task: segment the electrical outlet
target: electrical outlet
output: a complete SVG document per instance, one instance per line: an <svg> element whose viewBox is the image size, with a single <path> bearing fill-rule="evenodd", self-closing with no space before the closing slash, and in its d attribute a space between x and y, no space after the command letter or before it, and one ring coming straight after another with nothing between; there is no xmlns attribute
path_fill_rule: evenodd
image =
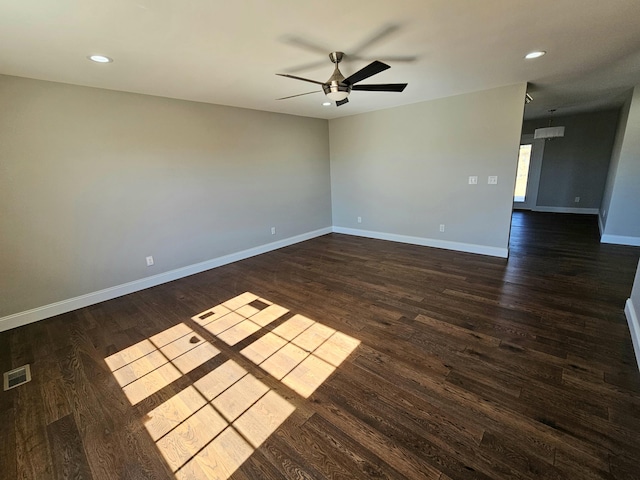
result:
<svg viewBox="0 0 640 480"><path fill-rule="evenodd" d="M578 196L576 196L574 200L575 203L579 203L580 201L580 197Z"/></svg>
<svg viewBox="0 0 640 480"><path fill-rule="evenodd" d="M146 259L146 265L149 267L154 265L154 261L153 256L147 256Z"/></svg>
<svg viewBox="0 0 640 480"><path fill-rule="evenodd" d="M469 178L468 183L470 184L474 184L474 185L478 183L478 177L476 176L469 176Z"/></svg>
<svg viewBox="0 0 640 480"><path fill-rule="evenodd" d="M439 226L439 230L440 232L444 232L445 230L445 224L440 224Z"/></svg>
<svg viewBox="0 0 640 480"><path fill-rule="evenodd" d="M496 176L488 176L488 184L494 184L494 185L498 183L498 177Z"/></svg>
<svg viewBox="0 0 640 480"><path fill-rule="evenodd" d="M271 234L274 235L276 234L276 227L271 227Z"/></svg>
<svg viewBox="0 0 640 480"><path fill-rule="evenodd" d="M357 223L362 223L362 217L358 216L357 219Z"/></svg>

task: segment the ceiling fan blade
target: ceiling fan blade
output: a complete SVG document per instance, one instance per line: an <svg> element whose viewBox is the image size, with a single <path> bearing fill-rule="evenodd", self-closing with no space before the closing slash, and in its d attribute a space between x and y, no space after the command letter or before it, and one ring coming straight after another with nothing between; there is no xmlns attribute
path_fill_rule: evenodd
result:
<svg viewBox="0 0 640 480"><path fill-rule="evenodd" d="M299 80L317 84L322 85L324 85L324 82L317 81L296 76L288 74L276 74L276 75L285 77Z"/></svg>
<svg viewBox="0 0 640 480"><path fill-rule="evenodd" d="M358 45L352 49L353 54L358 54L370 47L381 40L399 30L400 26L396 24L388 24L384 25L376 31L369 37L364 40Z"/></svg>
<svg viewBox="0 0 640 480"><path fill-rule="evenodd" d="M325 55L331 51L327 46L321 45L310 40L306 39L293 35L287 35L281 39L284 43L310 51L315 53L319 53Z"/></svg>
<svg viewBox="0 0 640 480"><path fill-rule="evenodd" d="M378 60L383 62L398 63L411 63L417 61L418 57L416 56L406 55L408 56L386 56L378 57ZM372 58L359 55L349 54L348 59L352 61L356 60L367 61L372 61Z"/></svg>
<svg viewBox="0 0 640 480"><path fill-rule="evenodd" d="M338 107L349 102L348 98L345 98L345 99L337 101L336 102L336 106Z"/></svg>
<svg viewBox="0 0 640 480"><path fill-rule="evenodd" d="M390 66L381 62L376 60L360 70L356 72L344 80L342 83L348 85L352 85L363 80L381 72L391 67Z"/></svg>
<svg viewBox="0 0 640 480"><path fill-rule="evenodd" d="M407 86L406 82L401 84L369 84L353 85L352 90L368 91L389 92L402 92Z"/></svg>
<svg viewBox="0 0 640 480"><path fill-rule="evenodd" d="M277 100L282 100L297 97L311 94L315 93L319 93L322 91L314 91L310 92L294 95L289 96L276 99Z"/></svg>
<svg viewBox="0 0 640 480"><path fill-rule="evenodd" d="M301 72L307 70L311 70L317 68L317 67L326 66L327 64L326 60L319 60L321 61L310 62L305 64L301 64L285 69L289 71L296 73Z"/></svg>

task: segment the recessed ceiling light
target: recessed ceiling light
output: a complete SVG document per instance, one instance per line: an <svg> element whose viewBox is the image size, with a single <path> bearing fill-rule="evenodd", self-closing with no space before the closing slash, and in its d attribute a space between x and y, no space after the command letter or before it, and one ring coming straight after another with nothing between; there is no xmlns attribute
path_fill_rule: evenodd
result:
<svg viewBox="0 0 640 480"><path fill-rule="evenodd" d="M331 104L331 102L323 102L322 105L325 106L330 106Z"/></svg>
<svg viewBox="0 0 640 480"><path fill-rule="evenodd" d="M525 55L525 59L533 59L538 58L546 54L546 51L534 51Z"/></svg>
<svg viewBox="0 0 640 480"><path fill-rule="evenodd" d="M86 58L94 62L101 63L110 63L114 60L109 57L101 55L92 55Z"/></svg>

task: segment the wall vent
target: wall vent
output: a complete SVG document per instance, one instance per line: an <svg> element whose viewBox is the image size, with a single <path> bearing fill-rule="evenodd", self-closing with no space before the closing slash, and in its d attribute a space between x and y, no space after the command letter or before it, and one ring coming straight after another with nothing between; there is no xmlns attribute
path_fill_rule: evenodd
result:
<svg viewBox="0 0 640 480"><path fill-rule="evenodd" d="M16 387L31 381L30 365L28 364L10 371L4 373L4 389L5 391Z"/></svg>

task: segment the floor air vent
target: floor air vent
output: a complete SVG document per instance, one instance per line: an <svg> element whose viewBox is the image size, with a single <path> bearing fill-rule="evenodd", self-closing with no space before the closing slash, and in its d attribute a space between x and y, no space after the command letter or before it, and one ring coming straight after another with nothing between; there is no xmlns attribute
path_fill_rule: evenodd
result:
<svg viewBox="0 0 640 480"><path fill-rule="evenodd" d="M13 370L4 373L4 389L5 391L21 385L30 381L31 379L30 366L28 364Z"/></svg>

